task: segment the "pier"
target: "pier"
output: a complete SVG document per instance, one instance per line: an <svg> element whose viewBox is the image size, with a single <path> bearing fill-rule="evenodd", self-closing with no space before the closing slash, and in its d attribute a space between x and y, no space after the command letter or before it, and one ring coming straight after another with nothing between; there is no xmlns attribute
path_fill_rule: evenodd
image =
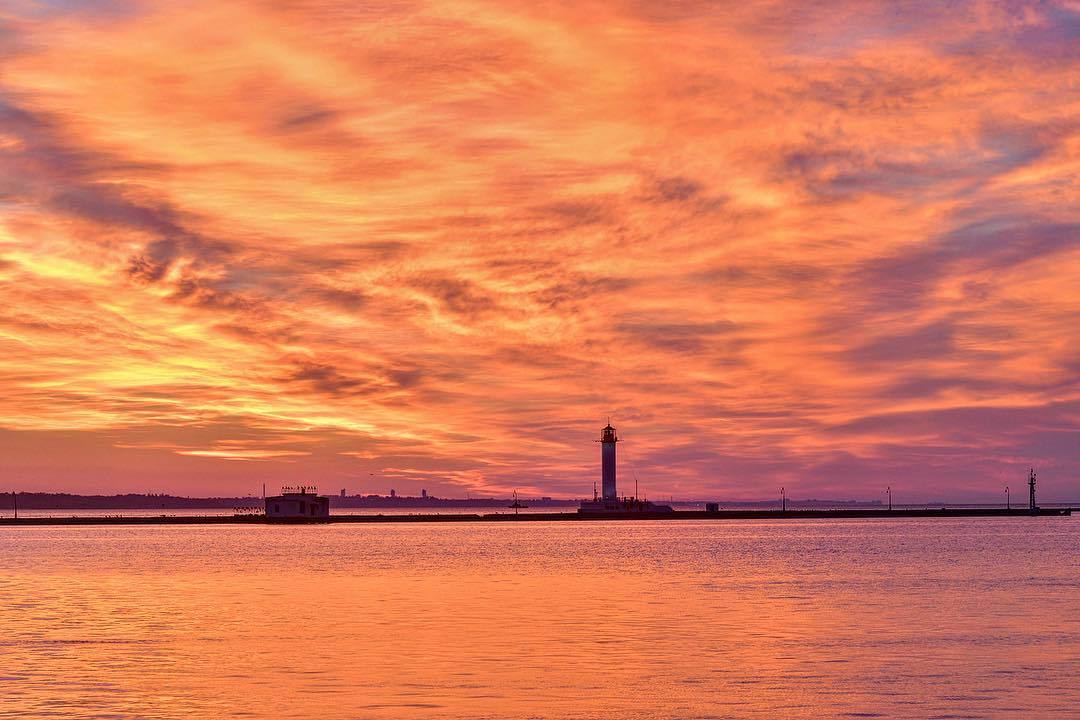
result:
<svg viewBox="0 0 1080 720"><path fill-rule="evenodd" d="M157 525L235 525L357 524L402 523L521 522L595 522L678 521L862 519L941 518L987 518L1049 516L1058 517L1071 515L1074 508L1038 508L1034 513L1028 509L980 508L850 509L822 510L811 509L761 510L689 510L669 512L596 513L566 512L540 513L446 513L335 515L323 518L277 518L253 514L205 516L187 515L127 516L76 516L0 518L0 527Z"/></svg>

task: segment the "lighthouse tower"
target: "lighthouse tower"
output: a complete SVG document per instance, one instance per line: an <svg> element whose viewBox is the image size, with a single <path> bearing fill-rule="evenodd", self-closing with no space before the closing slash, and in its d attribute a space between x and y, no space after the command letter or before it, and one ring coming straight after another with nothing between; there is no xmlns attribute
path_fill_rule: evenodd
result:
<svg viewBox="0 0 1080 720"><path fill-rule="evenodd" d="M1032 467L1029 471L1028 485L1029 483L1029 510L1030 514L1034 515L1038 514L1038 507L1036 504L1035 496L1036 478L1036 473Z"/></svg>
<svg viewBox="0 0 1080 720"><path fill-rule="evenodd" d="M582 514L597 516L604 515L624 515L634 513L673 513L672 507L641 500L637 498L619 498L616 483L616 444L619 440L615 428L609 424L601 430L601 438L597 442L601 442L602 478L602 497L598 497L595 483L593 483L593 500L582 500L578 512Z"/></svg>
<svg viewBox="0 0 1080 720"><path fill-rule="evenodd" d="M609 424L602 430L600 443L602 444L602 500L617 500L616 475L616 444L618 440L615 429Z"/></svg>

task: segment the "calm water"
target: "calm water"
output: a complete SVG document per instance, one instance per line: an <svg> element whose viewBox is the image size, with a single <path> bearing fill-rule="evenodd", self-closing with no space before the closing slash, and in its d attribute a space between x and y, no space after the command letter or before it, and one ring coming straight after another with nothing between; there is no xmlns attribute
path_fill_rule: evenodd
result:
<svg viewBox="0 0 1080 720"><path fill-rule="evenodd" d="M996 718L1080 718L1080 518L1018 518L981 520L745 521L268 527L258 526L0 528L0 717L297 718L784 718L815 717Z"/></svg>

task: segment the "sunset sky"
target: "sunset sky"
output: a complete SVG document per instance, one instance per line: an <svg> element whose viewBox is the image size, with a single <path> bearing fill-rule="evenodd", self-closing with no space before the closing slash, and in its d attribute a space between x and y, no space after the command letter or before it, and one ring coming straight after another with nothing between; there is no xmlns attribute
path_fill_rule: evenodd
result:
<svg viewBox="0 0 1080 720"><path fill-rule="evenodd" d="M589 495L599 472L598 432L608 418L619 428L622 490L636 477L652 497L775 497L881 498L888 484L897 500L1000 499L1007 483L1020 498L1029 464L1037 467L1045 498L1080 498L1080 2L727 2L213 1L142 2L2 0L0 20L0 481L7 490L232 495L306 480L324 491L475 494Z"/></svg>

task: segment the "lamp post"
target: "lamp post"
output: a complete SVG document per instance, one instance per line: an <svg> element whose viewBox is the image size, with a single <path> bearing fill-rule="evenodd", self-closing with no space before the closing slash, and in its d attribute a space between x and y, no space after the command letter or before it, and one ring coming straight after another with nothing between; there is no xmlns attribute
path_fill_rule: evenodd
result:
<svg viewBox="0 0 1080 720"><path fill-rule="evenodd" d="M891 490L891 486L887 486L888 504L888 508L890 512L892 509Z"/></svg>
<svg viewBox="0 0 1080 720"><path fill-rule="evenodd" d="M781 488L782 496L782 512L786 512L786 491L784 487Z"/></svg>
<svg viewBox="0 0 1080 720"><path fill-rule="evenodd" d="M1007 511L1011 509L1010 500L1010 493L1009 486L1005 485L1006 503L1006 507Z"/></svg>
<svg viewBox="0 0 1080 720"><path fill-rule="evenodd" d="M17 492L13 490L12 494L13 498L14 518L16 520L18 519L17 496Z"/></svg>

